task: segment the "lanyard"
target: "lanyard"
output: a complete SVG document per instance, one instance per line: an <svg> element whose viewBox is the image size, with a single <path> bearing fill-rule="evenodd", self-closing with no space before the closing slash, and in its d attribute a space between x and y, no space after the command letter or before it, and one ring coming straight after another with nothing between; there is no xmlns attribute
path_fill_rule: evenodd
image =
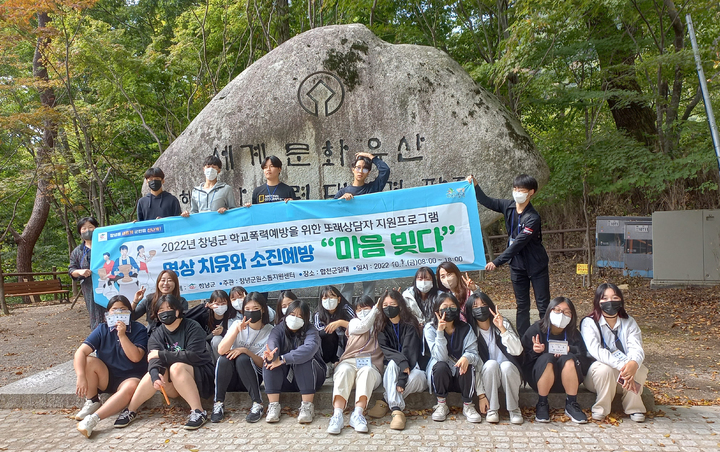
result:
<svg viewBox="0 0 720 452"><path fill-rule="evenodd" d="M275 188L272 193L270 193L270 189L268 184L266 183L267 192L269 197L274 196L279 186L279 184L275 186Z"/></svg>
<svg viewBox="0 0 720 452"><path fill-rule="evenodd" d="M84 268L85 263L84 265L85 258L89 251L90 251L90 247L89 249L83 242L83 253L80 262L80 266ZM89 268L90 267L89 263L88 261L87 268Z"/></svg>
<svg viewBox="0 0 720 452"><path fill-rule="evenodd" d="M392 324L391 322L396 338L397 338L398 344L399 352L402 352L402 344L400 340L400 327L399 323L397 324Z"/></svg>
<svg viewBox="0 0 720 452"><path fill-rule="evenodd" d="M564 341L567 342L567 332L565 329L564 334ZM550 328L548 328L547 335L547 340L549 343Z"/></svg>
<svg viewBox="0 0 720 452"><path fill-rule="evenodd" d="M521 214L518 214L517 210L515 210L511 220L510 238L513 239L512 235L515 230L515 222L517 218L517 231L515 237L516 238L520 233L522 226L520 223L520 220Z"/></svg>

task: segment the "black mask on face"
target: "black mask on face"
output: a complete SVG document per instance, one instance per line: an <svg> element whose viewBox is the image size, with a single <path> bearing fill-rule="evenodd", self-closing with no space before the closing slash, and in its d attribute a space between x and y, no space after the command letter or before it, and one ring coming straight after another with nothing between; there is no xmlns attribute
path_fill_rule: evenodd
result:
<svg viewBox="0 0 720 452"><path fill-rule="evenodd" d="M457 320L458 316L458 313L457 308L453 307L454 308L446 308L439 310L439 314L442 319L444 313L444 320L447 322L451 322Z"/></svg>
<svg viewBox="0 0 720 452"><path fill-rule="evenodd" d="M166 325L170 325L171 324L177 320L177 316L175 310L170 311L159 312L158 314L158 318L162 323Z"/></svg>
<svg viewBox="0 0 720 452"><path fill-rule="evenodd" d="M383 311L385 315L389 318L394 318L399 315L401 309L397 306L388 306L383 308Z"/></svg>
<svg viewBox="0 0 720 452"><path fill-rule="evenodd" d="M607 302L600 303L600 307L603 312L609 316L616 316L623 305L623 302L619 301L609 301Z"/></svg>
<svg viewBox="0 0 720 452"><path fill-rule="evenodd" d="M477 307L472 309L472 314L475 319L482 322L488 320L488 319L490 315L490 311L489 307L485 306L481 306L483 307Z"/></svg>
<svg viewBox="0 0 720 452"><path fill-rule="evenodd" d="M250 320L251 323L255 323L259 321L260 320L262 316L262 312L261 310L251 311L245 310L244 313L244 317Z"/></svg>
<svg viewBox="0 0 720 452"><path fill-rule="evenodd" d="M149 187L152 191L159 191L162 186L162 181L160 180L151 180L147 182Z"/></svg>

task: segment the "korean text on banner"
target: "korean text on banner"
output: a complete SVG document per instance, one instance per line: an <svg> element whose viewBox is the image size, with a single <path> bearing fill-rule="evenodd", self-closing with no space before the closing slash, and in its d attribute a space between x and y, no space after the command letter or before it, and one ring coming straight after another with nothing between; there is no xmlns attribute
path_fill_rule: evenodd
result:
<svg viewBox="0 0 720 452"><path fill-rule="evenodd" d="M483 269L485 265L484 250L474 187L466 181L357 196L351 200L322 200L264 204L230 210L223 214L209 212L192 215L188 218L176 217L97 228L94 233L91 266L97 304L105 307L112 296L123 293L131 301L139 287L147 287L147 293L154 292L157 275L164 269L173 270L179 276L181 294L188 299L205 299L216 289L227 290L236 285L244 286L248 291L269 291L410 276L422 265L434 268L443 261L454 262L462 271Z"/></svg>

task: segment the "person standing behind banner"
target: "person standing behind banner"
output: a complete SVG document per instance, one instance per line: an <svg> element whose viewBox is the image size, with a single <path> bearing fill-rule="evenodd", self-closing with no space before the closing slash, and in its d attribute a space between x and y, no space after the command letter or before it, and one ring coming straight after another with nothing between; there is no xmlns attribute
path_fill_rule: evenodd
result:
<svg viewBox="0 0 720 452"><path fill-rule="evenodd" d="M180 215L186 218L191 214L210 211L216 211L221 214L225 213L228 210L237 207L234 194L232 187L224 183L218 181L218 176L222 168L222 162L217 156L211 155L206 158L203 165L204 168L205 182L193 188L191 196L191 207L190 211L185 211Z"/></svg>
<svg viewBox="0 0 720 452"><path fill-rule="evenodd" d="M81 281L81 287L86 306L90 317L90 321L91 331L104 321L105 308L99 305L94 302L94 291L90 267L92 240L93 230L100 225L93 217L84 217L77 221L77 230L83 241L70 253L68 273L75 281Z"/></svg>
<svg viewBox="0 0 720 452"><path fill-rule="evenodd" d="M355 196L374 193L382 191L387 183L390 173L390 169L386 163L379 158L369 153L361 152L356 154L355 161L352 168L353 176L353 180L350 186L343 187L334 195L334 199L341 199L349 201ZM354 283L348 283L340 285L340 290L345 299L352 304L354 289ZM363 281L363 295L374 298L375 287L376 281ZM376 165L379 173L377 178L371 183L365 183L366 180L372 168L373 163Z"/></svg>
<svg viewBox="0 0 720 452"><path fill-rule="evenodd" d="M252 194L252 204L259 204L295 200L299 199L292 188L279 180L282 169L282 161L277 157L273 155L266 157L261 166L264 175L266 179L266 183L255 188ZM250 207L250 204L245 205Z"/></svg>
<svg viewBox="0 0 720 452"><path fill-rule="evenodd" d="M163 190L162 186L164 183L164 172L159 168L150 167L145 173L144 177L150 190L146 195L138 200L137 207L137 220L142 221L175 216L179 216L181 213L180 203L176 197L170 193Z"/></svg>
<svg viewBox="0 0 720 452"><path fill-rule="evenodd" d="M538 192L538 183L534 178L523 173L513 180L513 200L490 198L481 189L472 175L467 177L467 181L475 185L477 202L489 209L503 214L508 234L508 246L504 252L486 265L485 270L492 271L497 267L509 262L513 287L517 305L516 324L521 337L530 326L530 285L532 285L540 318L543 318L550 300L549 275L548 265L549 257L542 243L541 220L539 214L530 203L531 198Z"/></svg>

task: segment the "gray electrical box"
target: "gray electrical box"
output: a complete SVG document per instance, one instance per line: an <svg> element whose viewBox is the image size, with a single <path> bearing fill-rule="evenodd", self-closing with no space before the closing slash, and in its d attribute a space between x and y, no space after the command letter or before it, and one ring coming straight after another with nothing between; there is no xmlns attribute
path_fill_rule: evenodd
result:
<svg viewBox="0 0 720 452"><path fill-rule="evenodd" d="M623 261L624 265L623 270L623 275L636 276L640 276L648 278L653 278L653 225L652 221L644 220L646 221L638 221L626 222L624 227L625 231L624 235L625 241Z"/></svg>
<svg viewBox="0 0 720 452"><path fill-rule="evenodd" d="M595 251L596 265L599 268L607 267L616 268L624 268L625 240L625 224L630 222L639 221L650 221L650 217L614 216L598 216L596 219L596 247Z"/></svg>
<svg viewBox="0 0 720 452"><path fill-rule="evenodd" d="M683 286L690 285L720 285L720 210L688 210L680 211L654 212L652 217L653 223L653 267L654 273L651 287Z"/></svg>

